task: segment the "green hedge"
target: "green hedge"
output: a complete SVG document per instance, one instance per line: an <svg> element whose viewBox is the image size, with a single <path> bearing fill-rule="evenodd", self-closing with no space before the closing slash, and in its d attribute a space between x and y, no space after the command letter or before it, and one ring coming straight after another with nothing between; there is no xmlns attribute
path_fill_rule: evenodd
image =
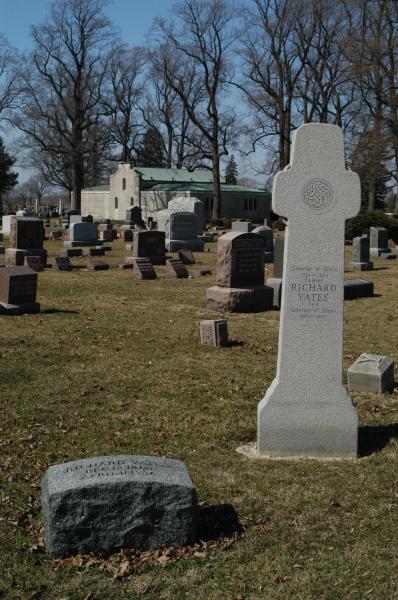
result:
<svg viewBox="0 0 398 600"><path fill-rule="evenodd" d="M347 221L346 226L346 239L351 240L355 237L365 234L369 234L370 227L374 226L387 228L389 231L389 237L396 243L398 243L398 219L388 216L382 210L378 210L371 212L361 212L355 217Z"/></svg>

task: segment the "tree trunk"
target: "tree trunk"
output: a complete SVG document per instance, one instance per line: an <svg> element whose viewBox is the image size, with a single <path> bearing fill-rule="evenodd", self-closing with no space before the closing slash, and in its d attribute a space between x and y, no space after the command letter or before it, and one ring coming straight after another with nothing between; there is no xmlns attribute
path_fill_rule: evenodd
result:
<svg viewBox="0 0 398 600"><path fill-rule="evenodd" d="M213 145L212 152L212 161L213 183L213 199L212 220L214 221L220 218L221 212L221 198L220 175L220 169L219 158L218 143L215 145Z"/></svg>
<svg viewBox="0 0 398 600"><path fill-rule="evenodd" d="M372 176L372 179L370 180L368 196L368 211L372 213L375 209L375 180Z"/></svg>
<svg viewBox="0 0 398 600"><path fill-rule="evenodd" d="M2 222L3 212L3 198L1 192L0 194L0 219Z"/></svg>

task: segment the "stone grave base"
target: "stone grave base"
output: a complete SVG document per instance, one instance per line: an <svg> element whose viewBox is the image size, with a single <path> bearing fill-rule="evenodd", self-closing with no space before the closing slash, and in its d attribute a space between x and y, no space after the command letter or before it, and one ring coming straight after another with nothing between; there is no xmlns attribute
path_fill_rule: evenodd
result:
<svg viewBox="0 0 398 600"><path fill-rule="evenodd" d="M258 405L257 416L257 448L260 455L267 456L293 458L297 457L310 458L355 458L357 454L358 424L357 412L345 387L341 384L337 386L331 384L328 389L322 388L319 399L311 395L311 386L305 376L302 382L298 381L290 387L286 382L273 382Z"/></svg>
<svg viewBox="0 0 398 600"><path fill-rule="evenodd" d="M40 312L40 304L36 302L22 303L17 305L9 304L4 303L0 302L0 315L13 315L34 314Z"/></svg>
<svg viewBox="0 0 398 600"><path fill-rule="evenodd" d="M27 250L12 248L7 248L5 251L5 266L24 266L24 262L25 256L39 256L42 258L43 268L47 263L47 251L43 249L39 249Z"/></svg>
<svg viewBox="0 0 398 600"><path fill-rule="evenodd" d="M281 302L282 279L283 278L268 278L266 282L267 286L271 287L273 290L273 306L276 308L280 308Z"/></svg>
<svg viewBox="0 0 398 600"><path fill-rule="evenodd" d="M374 264L373 266L373 262L350 262L349 267L350 271L364 271L373 270Z"/></svg>
<svg viewBox="0 0 398 600"><path fill-rule="evenodd" d="M249 459L256 460L286 460L286 457L281 457L262 455L258 454L257 445L254 441L253 443L243 445L236 448L236 452L244 456ZM298 460L296 461L305 460L332 461L345 460L341 457L305 457L299 456L297 457L289 457L290 460ZM347 457L346 460L351 460L357 457Z"/></svg>
<svg viewBox="0 0 398 600"><path fill-rule="evenodd" d="M380 257L381 253L382 254L390 253L392 251L388 248L370 248L370 256L373 257Z"/></svg>
<svg viewBox="0 0 398 600"><path fill-rule="evenodd" d="M379 257L380 259L387 260L396 259L397 257L397 255L392 253L381 253Z"/></svg>
<svg viewBox="0 0 398 600"><path fill-rule="evenodd" d="M195 251L204 252L204 244L203 240L198 238L199 239L183 240L166 240L166 249L171 252L175 252L182 249L189 249Z"/></svg>
<svg viewBox="0 0 398 600"><path fill-rule="evenodd" d="M374 285L371 281L364 279L353 279L349 280L344 280L344 300L348 300L360 298L365 297L372 297L374 293Z"/></svg>
<svg viewBox="0 0 398 600"><path fill-rule="evenodd" d="M260 286L249 288L231 288L227 287L213 286L208 289L206 294L207 302L207 309L222 312L261 312L273 309L273 289L268 286Z"/></svg>
<svg viewBox="0 0 398 600"><path fill-rule="evenodd" d="M103 241L99 240L83 241L72 241L68 240L63 242L64 247L67 248L81 247L96 246L101 246L103 245Z"/></svg>

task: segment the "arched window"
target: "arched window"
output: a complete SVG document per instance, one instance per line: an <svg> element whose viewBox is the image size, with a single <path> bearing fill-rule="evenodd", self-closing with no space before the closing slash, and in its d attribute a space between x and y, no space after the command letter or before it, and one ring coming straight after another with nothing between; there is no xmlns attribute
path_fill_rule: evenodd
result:
<svg viewBox="0 0 398 600"><path fill-rule="evenodd" d="M126 190L126 180L124 177L122 180L122 189L125 190Z"/></svg>
<svg viewBox="0 0 398 600"><path fill-rule="evenodd" d="M117 209L118 209L118 199L119 198L115 197L114 202L114 208Z"/></svg>
<svg viewBox="0 0 398 600"><path fill-rule="evenodd" d="M132 196L130 199L130 206L134 206L134 199Z"/></svg>

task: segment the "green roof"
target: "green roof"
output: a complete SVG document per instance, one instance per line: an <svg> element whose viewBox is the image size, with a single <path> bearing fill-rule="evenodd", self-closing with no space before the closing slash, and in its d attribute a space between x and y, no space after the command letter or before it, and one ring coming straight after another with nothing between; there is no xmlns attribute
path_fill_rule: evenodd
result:
<svg viewBox="0 0 398 600"><path fill-rule="evenodd" d="M90 191L98 192L103 191L109 191L110 189L110 185L108 184L97 185L99 186L88 187L81 190L85 192Z"/></svg>
<svg viewBox="0 0 398 600"><path fill-rule="evenodd" d="M213 180L213 176L211 170L199 169L190 171L187 169L175 169L158 168L134 167L134 170L141 175L141 179L146 182L171 182L186 183L190 182L203 183L211 183Z"/></svg>
<svg viewBox="0 0 398 600"><path fill-rule="evenodd" d="M207 192L211 193L213 189L213 184L212 183L179 183L159 183L154 185L145 191L156 191L171 192L176 191ZM236 185L221 184L221 192L244 193L266 193L262 190Z"/></svg>

